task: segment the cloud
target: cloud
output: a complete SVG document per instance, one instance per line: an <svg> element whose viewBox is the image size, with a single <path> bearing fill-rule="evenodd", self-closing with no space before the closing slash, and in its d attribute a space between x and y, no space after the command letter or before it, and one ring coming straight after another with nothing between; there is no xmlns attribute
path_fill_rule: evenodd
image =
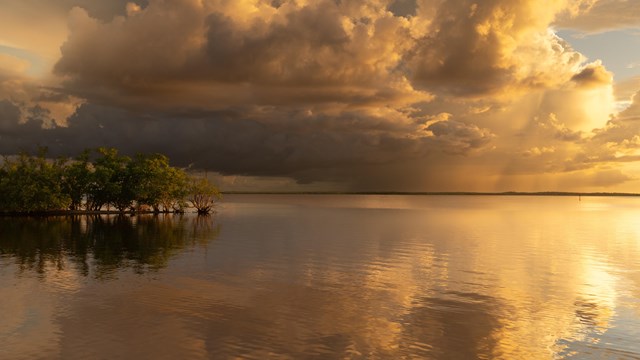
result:
<svg viewBox="0 0 640 360"><path fill-rule="evenodd" d="M67 36L67 14L75 5L86 9L91 16L102 21L110 21L115 16L124 13L125 5L129 0L96 1L92 0L23 0L19 1L7 0L0 0L0 42L0 46L7 46L24 50L38 57L49 65L56 61L60 55L59 46ZM143 5L147 1L134 1Z"/></svg>
<svg viewBox="0 0 640 360"><path fill-rule="evenodd" d="M415 90L407 79L397 68L404 54L412 44L406 19L394 16L381 5L371 5L371 9L354 8L347 3L341 4L327 0L300 5L292 1L283 2L279 7L273 7L270 2L248 1L235 4L215 1L195 1L181 0L170 2L152 1L147 7L106 23L94 19L84 10L77 8L71 13L71 35L62 47L62 57L55 67L56 73L67 78L66 88L70 91L94 99L127 104L160 105L218 108L232 104L275 104L333 102L355 104L407 104L432 99L429 93ZM370 12L370 18L349 17L349 12Z"/></svg>
<svg viewBox="0 0 640 360"><path fill-rule="evenodd" d="M454 121L439 121L430 125L425 129L432 133L434 141L438 144L438 148L445 153L463 155L468 153L473 150L482 148L489 143L494 135L488 129L482 129L475 125L470 125Z"/></svg>
<svg viewBox="0 0 640 360"><path fill-rule="evenodd" d="M623 161L630 156L635 160L635 156L640 154L640 142L638 137L640 136L640 90L633 98L631 105L608 122L605 127L596 131L593 140L599 145L598 149L602 152L601 157L605 157L610 160Z"/></svg>
<svg viewBox="0 0 640 360"><path fill-rule="evenodd" d="M370 166L383 167L394 162L407 161L440 152L462 155L481 150L493 139L488 130L450 120L438 122L425 129L404 114L391 110L384 114L375 114L358 111L345 111L338 114L315 113L302 109L283 112L277 109L240 109L236 112L206 112L191 117L167 117L162 114L137 114L121 110L84 104L69 122L69 126L50 129L34 128L33 123L19 124L16 119L0 128L0 136L8 138L0 146L0 152L5 153L17 148L28 148L32 143L49 146L53 155L74 155L85 147L112 146L129 155L140 151L165 153L179 166L191 165L198 169L213 169L222 174L236 174L256 176L287 176L300 182L323 181L336 181L336 174L350 177L355 181L359 177L356 168ZM7 112L16 111L10 104L5 104ZM283 119L275 124L273 118Z"/></svg>
<svg viewBox="0 0 640 360"><path fill-rule="evenodd" d="M640 5L637 1L619 0L595 0L586 3L592 3L580 12L569 15L565 15L559 18L556 25L561 27L581 30L587 32L599 32L616 29L637 27L640 20Z"/></svg>
<svg viewBox="0 0 640 360"><path fill-rule="evenodd" d="M465 1L447 2L438 7L425 35L420 39L410 62L415 83L426 88L434 87L456 95L477 96L497 93L506 94L530 89L555 87L569 80L580 67L584 58L561 39L546 29L557 14L567 9L567 2L560 1L540 7L536 1L493 1L481 2Z"/></svg>
<svg viewBox="0 0 640 360"><path fill-rule="evenodd" d="M629 106L631 99L640 88L640 76L636 76L620 82L615 83L615 96L618 101L628 101Z"/></svg>
<svg viewBox="0 0 640 360"><path fill-rule="evenodd" d="M616 112L611 73L600 62L586 63L586 58L553 32L552 25L595 9L593 1L558 1L542 6L534 0L446 1L418 0L305 1L301 0L192 0L117 2L70 1L52 2L28 0L30 14L38 4L55 18L68 16L68 29L49 38L58 52L52 74L38 79L28 73L29 59L0 54L0 153L10 153L39 144L50 146L54 154L73 155L85 147L114 146L129 154L139 151L167 153L176 163L218 173L225 181L239 175L244 181L267 184L330 184L351 190L500 190L562 183L563 176L609 171L616 153L604 138L621 138L614 128L622 127L624 115L609 117ZM619 86L618 93L631 97L634 85ZM590 181L580 186L607 186L614 181ZM521 179L524 175L546 177L542 182ZM11 14L19 13L17 5L11 5Z"/></svg>
<svg viewBox="0 0 640 360"><path fill-rule="evenodd" d="M385 1L340 2L330 0L311 2L281 1L276 7L273 2L256 0L237 2L179 0L171 2L152 1L144 8L132 5L127 16L117 16L110 22L99 21L80 8L75 8L71 15L71 34L62 47L62 57L55 67L56 73L67 78L66 89L97 100L119 101L123 104L170 104L176 106L206 106L213 108L235 103L283 104L294 103L340 102L354 105L389 104L405 105L432 100L433 92L443 91L452 95L474 96L520 92L535 88L551 88L561 86L581 72L598 68L594 65L583 68L585 58L549 30L548 26L558 15L574 8L576 1L564 1L540 8L534 1L516 2L507 1L440 3L418 3L415 18L399 16L388 10L398 4Z"/></svg>
<svg viewBox="0 0 640 360"><path fill-rule="evenodd" d="M553 156L547 156L545 160L549 167L544 171L559 174L558 181L561 186L566 186L572 182L575 186L588 186L592 188L618 186L637 180L639 175L632 164L640 160L640 100L640 96L636 95L635 100L626 110L612 117L605 126L594 130L592 134L588 135L583 133L579 138L567 142L567 146L559 148L562 152L554 151ZM524 165L523 169L535 172L540 171Z"/></svg>
<svg viewBox="0 0 640 360"><path fill-rule="evenodd" d="M613 83L613 74L608 71L602 66L601 62L597 61L597 62L590 64L585 67L578 73L570 79L580 86L589 88L600 87L603 85L607 85Z"/></svg>
<svg viewBox="0 0 640 360"><path fill-rule="evenodd" d="M30 119L36 119L46 127L65 124L68 117L72 115L83 100L73 97L48 88L44 85L37 82L26 73L29 67L28 62L19 58L0 53L0 99L15 106L19 114L19 121L24 122Z"/></svg>
<svg viewBox="0 0 640 360"><path fill-rule="evenodd" d="M572 186L578 186L596 188L608 188L614 186L620 185L635 179L635 178L624 173L620 170L600 170L602 171L588 172L583 172L569 173L560 177L559 183L562 185L567 187Z"/></svg>
<svg viewBox="0 0 640 360"><path fill-rule="evenodd" d="M545 154L552 154L556 151L554 147L544 147L540 148L538 147L534 147L530 149L529 149L524 152L523 151L523 156L528 157L532 157L541 156Z"/></svg>

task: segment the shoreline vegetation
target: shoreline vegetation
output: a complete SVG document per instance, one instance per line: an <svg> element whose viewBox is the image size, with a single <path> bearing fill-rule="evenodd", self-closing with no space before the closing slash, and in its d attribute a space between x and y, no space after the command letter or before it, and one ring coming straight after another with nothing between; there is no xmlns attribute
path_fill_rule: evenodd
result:
<svg viewBox="0 0 640 360"><path fill-rule="evenodd" d="M137 154L133 157L120 155L115 148L87 149L73 159L67 158L48 159L47 148L41 147L35 157L24 152L16 156L4 156L0 165L0 216L44 216L75 215L183 213L191 207L199 214L209 214L223 195L206 177L201 177L170 165L167 157L161 154ZM592 192L560 192L556 191L534 192L306 192L258 192L228 191L223 194L308 195L389 195L422 196L558 196L589 197L639 197L638 193Z"/></svg>
<svg viewBox="0 0 640 360"><path fill-rule="evenodd" d="M133 157L120 155L116 149L108 148L87 149L73 159L66 158L48 159L46 148L39 148L37 155L33 156L23 152L16 156L4 156L0 168L0 215L15 216L117 214L142 214L183 213L189 208L194 208L198 214L209 214L222 196L218 188L205 177L201 177L170 165L167 157L161 154L138 154Z"/></svg>

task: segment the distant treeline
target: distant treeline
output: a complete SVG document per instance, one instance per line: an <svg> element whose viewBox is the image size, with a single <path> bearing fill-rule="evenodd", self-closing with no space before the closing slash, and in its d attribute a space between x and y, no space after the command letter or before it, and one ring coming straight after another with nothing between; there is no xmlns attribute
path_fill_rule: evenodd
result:
<svg viewBox="0 0 640 360"><path fill-rule="evenodd" d="M36 213L62 211L96 211L113 210L122 211L184 212L185 208L192 206L200 213L210 213L215 202L221 197L217 187L204 178L188 174L182 169L170 166L168 157L160 154L138 154L132 158L118 154L118 150L111 148L100 148L93 150L86 150L74 159L62 158L48 159L46 148L40 148L36 157L25 153L10 157L5 156L0 167L0 213Z"/></svg>

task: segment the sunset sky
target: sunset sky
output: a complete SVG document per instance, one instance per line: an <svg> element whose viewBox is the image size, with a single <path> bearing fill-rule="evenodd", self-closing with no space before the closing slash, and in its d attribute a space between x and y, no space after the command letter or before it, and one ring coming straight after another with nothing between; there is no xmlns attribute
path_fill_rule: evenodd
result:
<svg viewBox="0 0 640 360"><path fill-rule="evenodd" d="M226 190L447 191L578 191L640 192L640 94L640 48L640 1L624 0L163 0L134 1L62 0L0 0L0 154L12 154L46 144L54 155L74 155L86 147L112 146L129 155L138 151L168 154L175 165L204 170Z"/></svg>

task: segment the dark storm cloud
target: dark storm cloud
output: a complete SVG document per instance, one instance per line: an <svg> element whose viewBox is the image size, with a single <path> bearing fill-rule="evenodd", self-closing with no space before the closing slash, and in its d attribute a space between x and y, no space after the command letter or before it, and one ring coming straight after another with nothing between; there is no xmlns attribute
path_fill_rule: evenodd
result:
<svg viewBox="0 0 640 360"><path fill-rule="evenodd" d="M450 120L433 124L428 128L433 134L420 130L416 123L414 139L405 137L409 123L401 127L370 115L354 112L345 112L338 115L312 115L307 112L283 112L276 115L286 120L275 123L269 120L274 114L265 117L263 110L239 109L234 111L206 112L186 117L169 117L157 114L137 114L122 110L91 105L83 105L64 128L41 129L35 119L23 124L17 124L16 108L6 103L1 103L0 111L7 112L15 118L13 123L2 123L0 134L4 140L0 146L0 152L7 153L17 148L27 150L39 145L49 146L53 155L73 155L88 147L108 146L116 147L126 154L138 152L161 152L167 154L176 164L201 169L213 169L224 174L236 174L270 176L288 176L302 182L314 180L332 180L335 174L347 175L357 166L383 165L394 162L415 159L437 151L463 155L483 147L491 140L491 134L485 130ZM351 177L358 178L352 172Z"/></svg>
<svg viewBox="0 0 640 360"><path fill-rule="evenodd" d="M43 128L43 114L47 110L40 108L32 108L27 117L25 122L20 122L23 118L20 108L9 101L4 100L0 100L0 154L14 154L20 151L30 151L40 144L50 143L54 144L56 140L47 136L48 135Z"/></svg>
<svg viewBox="0 0 640 360"><path fill-rule="evenodd" d="M406 17L415 16L417 9L417 5L415 0L395 0L389 5L388 9L397 16L401 16Z"/></svg>
<svg viewBox="0 0 640 360"><path fill-rule="evenodd" d="M20 109L12 103L6 100L0 100L0 134L10 134L10 132L15 130L18 123L20 119Z"/></svg>

